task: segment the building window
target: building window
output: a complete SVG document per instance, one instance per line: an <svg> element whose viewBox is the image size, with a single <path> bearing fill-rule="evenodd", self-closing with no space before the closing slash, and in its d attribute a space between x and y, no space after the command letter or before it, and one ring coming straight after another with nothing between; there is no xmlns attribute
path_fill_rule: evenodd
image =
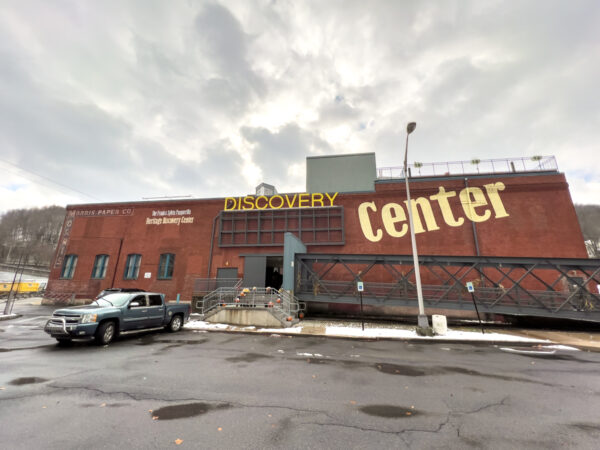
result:
<svg viewBox="0 0 600 450"><path fill-rule="evenodd" d="M66 255L64 260L60 278L65 279L72 279L74 274L78 258L78 256L73 254L68 254L70 255Z"/></svg>
<svg viewBox="0 0 600 450"><path fill-rule="evenodd" d="M127 257L124 274L124 280L134 280L138 278L139 270L141 259L141 254L129 254Z"/></svg>
<svg viewBox="0 0 600 450"><path fill-rule="evenodd" d="M92 272L91 279L104 279L106 275L106 271L108 263L109 256L104 254L102 255L96 255Z"/></svg>
<svg viewBox="0 0 600 450"><path fill-rule="evenodd" d="M175 254L168 253L166 254L161 254L160 259L158 273L157 279L171 279L173 275L174 263L175 258Z"/></svg>

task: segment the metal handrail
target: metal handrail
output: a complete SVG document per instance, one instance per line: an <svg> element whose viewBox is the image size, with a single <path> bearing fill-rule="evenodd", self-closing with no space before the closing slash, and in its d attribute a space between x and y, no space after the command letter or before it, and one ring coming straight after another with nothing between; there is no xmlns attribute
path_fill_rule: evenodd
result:
<svg viewBox="0 0 600 450"><path fill-rule="evenodd" d="M268 287L264 288L242 288L240 283L235 287L221 287L215 290L196 303L196 307L199 309L201 314L205 315L219 307L268 308L283 321L290 317L297 318L299 312L301 308L297 300L287 291Z"/></svg>
<svg viewBox="0 0 600 450"><path fill-rule="evenodd" d="M461 161L422 163L415 162L408 165L409 177L415 178L420 177L477 174L514 173L529 172L552 171L558 171L557 162L555 156L535 156L531 157L525 157L481 160L477 159ZM394 166L377 168L377 179L383 179L404 178L404 166Z"/></svg>
<svg viewBox="0 0 600 450"><path fill-rule="evenodd" d="M238 288L241 286L242 280L241 278L195 278L193 286L193 294L200 294L206 292L212 292L220 287L229 287Z"/></svg>

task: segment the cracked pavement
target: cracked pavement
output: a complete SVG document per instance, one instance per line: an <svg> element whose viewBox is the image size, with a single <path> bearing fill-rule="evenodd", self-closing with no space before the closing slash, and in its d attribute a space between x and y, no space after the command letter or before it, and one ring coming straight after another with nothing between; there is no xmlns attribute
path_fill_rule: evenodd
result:
<svg viewBox="0 0 600 450"><path fill-rule="evenodd" d="M0 322L0 418L3 447L14 449L137 448L167 448L181 438L179 447L232 449L297 448L363 449L368 448L545 448L597 448L600 426L597 413L600 409L600 353L559 351L550 354L506 352L494 345L441 344L334 339L312 336L238 335L216 332L183 331L175 334L163 332L123 338L103 348L84 342L61 348L41 330L50 308L21 306L19 319Z"/></svg>

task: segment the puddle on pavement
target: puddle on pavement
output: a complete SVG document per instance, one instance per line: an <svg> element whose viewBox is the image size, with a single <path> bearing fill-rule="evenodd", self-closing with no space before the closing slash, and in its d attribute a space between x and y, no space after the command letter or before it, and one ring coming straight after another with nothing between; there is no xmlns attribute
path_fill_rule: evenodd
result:
<svg viewBox="0 0 600 450"><path fill-rule="evenodd" d="M215 405L207 403L191 403L187 404L175 405L165 407L152 411L150 414L154 420L172 420L197 416L207 413L211 411L226 409L230 408L231 404L219 404Z"/></svg>
<svg viewBox="0 0 600 450"><path fill-rule="evenodd" d="M569 426L585 432L592 433L597 434L595 433L600 433L600 424L588 423L570 423Z"/></svg>
<svg viewBox="0 0 600 450"><path fill-rule="evenodd" d="M232 357L227 358L225 359L229 362L254 362L263 359L268 359L272 358L271 356L255 353L246 353L248 354Z"/></svg>
<svg viewBox="0 0 600 450"><path fill-rule="evenodd" d="M156 344L170 344L169 347L174 347L186 345L197 345L202 344L208 341L206 338L202 339L161 339L159 340L155 339L155 335L149 335L138 338L134 345L144 346Z"/></svg>
<svg viewBox="0 0 600 450"><path fill-rule="evenodd" d="M377 370L384 373L396 375L400 375L414 377L419 376L428 375L425 370L419 369L414 367L385 363L376 363L375 366Z"/></svg>
<svg viewBox="0 0 600 450"><path fill-rule="evenodd" d="M20 377L22 378L17 378L10 381L8 384L13 385L20 385L33 384L42 383L49 380L43 378L33 377Z"/></svg>
<svg viewBox="0 0 600 450"><path fill-rule="evenodd" d="M360 411L366 414L373 416L388 418L402 418L413 417L421 414L417 410L410 408L400 406L388 405L367 405L360 408L359 407Z"/></svg>
<svg viewBox="0 0 600 450"><path fill-rule="evenodd" d="M151 345L155 343L154 335L147 335L139 338L135 344L136 345L142 346Z"/></svg>
<svg viewBox="0 0 600 450"><path fill-rule="evenodd" d="M385 363L377 363L373 366L379 371L388 374L413 377L424 376L433 376L454 374L467 375L509 381L532 383L549 386L553 386L552 384L530 379L505 375L492 374L484 373L461 367L443 366L421 367L422 368Z"/></svg>
<svg viewBox="0 0 600 450"><path fill-rule="evenodd" d="M115 408L124 407L130 405L127 403L104 403L100 404L96 403L85 403L87 404L82 404L79 406L86 408L93 408L100 407Z"/></svg>
<svg viewBox="0 0 600 450"><path fill-rule="evenodd" d="M54 343L49 345L42 345L29 347L11 348L0 348L0 353L16 351L28 350L35 349L44 348L55 347Z"/></svg>
<svg viewBox="0 0 600 450"><path fill-rule="evenodd" d="M513 354L529 358L542 359L548 360L563 361L570 361L584 363L599 364L599 361L592 361L578 358L572 355L566 354L557 354L553 352L549 352L545 354L541 353L510 353Z"/></svg>

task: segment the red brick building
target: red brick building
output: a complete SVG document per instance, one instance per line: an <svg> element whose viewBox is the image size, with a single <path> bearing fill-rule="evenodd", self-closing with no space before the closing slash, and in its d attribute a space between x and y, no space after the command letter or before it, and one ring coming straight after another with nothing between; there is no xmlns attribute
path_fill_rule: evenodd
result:
<svg viewBox="0 0 600 450"><path fill-rule="evenodd" d="M372 254L411 254L411 249L404 179L379 177L372 181L372 188L356 192L315 192L314 186L307 186L307 192L226 198L72 205L68 206L59 246L51 270L47 295L58 299L67 297L92 298L102 289L110 287L133 287L166 293L169 300L181 295L182 301L190 301L200 279L243 278L247 285L274 285L281 282L280 274L288 270L283 262L285 232L291 232L305 245L307 253ZM409 180L419 255L465 255L571 258L587 258L586 250L565 177L555 169L515 170L514 163L510 170L484 174L451 174L418 176Z"/></svg>

